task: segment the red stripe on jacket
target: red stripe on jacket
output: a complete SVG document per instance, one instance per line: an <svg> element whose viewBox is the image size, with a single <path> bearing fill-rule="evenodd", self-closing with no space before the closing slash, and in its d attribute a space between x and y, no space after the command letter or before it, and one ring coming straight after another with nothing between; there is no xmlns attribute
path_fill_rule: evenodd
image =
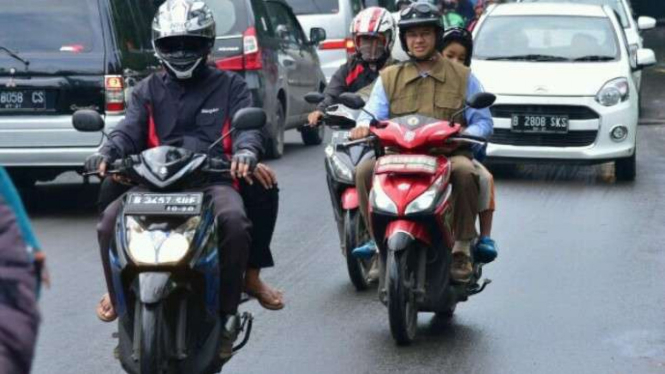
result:
<svg viewBox="0 0 665 374"><path fill-rule="evenodd" d="M347 86L350 86L358 77L364 70L364 69L363 65L359 64L354 68L354 70L349 73L346 78L346 82Z"/></svg>
<svg viewBox="0 0 665 374"><path fill-rule="evenodd" d="M147 148L153 148L159 146L160 142L156 130L156 125L154 121L153 110L151 105L146 105L148 113L148 129Z"/></svg>

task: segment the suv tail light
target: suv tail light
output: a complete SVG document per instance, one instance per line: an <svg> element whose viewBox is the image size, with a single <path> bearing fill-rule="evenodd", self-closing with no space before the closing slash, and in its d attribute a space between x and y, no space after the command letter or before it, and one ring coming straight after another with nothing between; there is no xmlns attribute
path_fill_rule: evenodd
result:
<svg viewBox="0 0 665 374"><path fill-rule="evenodd" d="M105 75L105 101L106 103L105 110L107 114L118 114L124 112L125 107L124 81L122 76L118 75Z"/></svg>
<svg viewBox="0 0 665 374"><path fill-rule="evenodd" d="M262 70L262 55L256 34L256 29L253 27L249 27L243 34L243 55L231 57L218 60L215 63L217 67L222 70L242 71L243 70Z"/></svg>
<svg viewBox="0 0 665 374"><path fill-rule="evenodd" d="M322 42L319 47L320 50L346 49L347 54L352 55L355 51L355 45L353 40L349 38L345 39L336 39L326 40Z"/></svg>

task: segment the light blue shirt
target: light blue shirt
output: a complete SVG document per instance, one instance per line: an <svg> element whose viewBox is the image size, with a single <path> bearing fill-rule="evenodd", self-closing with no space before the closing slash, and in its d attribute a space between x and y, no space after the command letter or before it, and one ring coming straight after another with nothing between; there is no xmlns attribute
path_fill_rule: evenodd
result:
<svg viewBox="0 0 665 374"><path fill-rule="evenodd" d="M489 108L481 109L467 108L465 115L467 127L464 133L469 135L487 138L493 134L493 122ZM389 110L390 106L381 78L379 78L374 86L369 99L365 106L366 110L375 115L378 120L385 120L389 119ZM471 73L468 80L467 95L467 100L477 93L484 92L484 90L478 79ZM358 125L368 127L371 117L366 113L362 112L357 121Z"/></svg>

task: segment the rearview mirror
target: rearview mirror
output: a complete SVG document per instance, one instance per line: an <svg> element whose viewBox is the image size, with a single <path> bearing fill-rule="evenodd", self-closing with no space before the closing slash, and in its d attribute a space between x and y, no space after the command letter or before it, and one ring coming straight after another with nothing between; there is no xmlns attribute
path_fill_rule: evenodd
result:
<svg viewBox="0 0 665 374"><path fill-rule="evenodd" d="M326 39L326 33L325 29L318 27L314 27L310 29L310 37L309 37L311 45L317 45L322 41Z"/></svg>
<svg viewBox="0 0 665 374"><path fill-rule="evenodd" d="M325 98L325 97L322 93L318 92L309 92L304 97L306 102L312 104L317 104L322 102Z"/></svg>
<svg viewBox="0 0 665 374"><path fill-rule="evenodd" d="M475 94L467 101L467 105L472 108L477 109L481 109L490 107L495 101L497 97L493 94L484 92L480 92Z"/></svg>
<svg viewBox="0 0 665 374"><path fill-rule="evenodd" d="M84 132L96 132L104 130L104 121L99 113L96 111L88 109L82 109L77 111L73 114L72 121L74 127L77 131Z"/></svg>
<svg viewBox="0 0 665 374"><path fill-rule="evenodd" d="M637 67L639 69L654 65L657 63L654 51L650 49L638 49L636 53Z"/></svg>
<svg viewBox="0 0 665 374"><path fill-rule="evenodd" d="M651 17L644 16L640 16L642 17L639 17L637 22L638 24L638 29L641 30L647 30L655 28L657 23L656 19L655 19Z"/></svg>
<svg viewBox="0 0 665 374"><path fill-rule="evenodd" d="M357 110L361 109L365 106L365 102L360 95L355 94L351 93L342 93L338 98L338 102L352 109Z"/></svg>
<svg viewBox="0 0 665 374"><path fill-rule="evenodd" d="M259 108L244 108L237 111L232 120L232 125L234 129L241 130L253 130L260 129L265 126L266 120L266 114L264 110Z"/></svg>

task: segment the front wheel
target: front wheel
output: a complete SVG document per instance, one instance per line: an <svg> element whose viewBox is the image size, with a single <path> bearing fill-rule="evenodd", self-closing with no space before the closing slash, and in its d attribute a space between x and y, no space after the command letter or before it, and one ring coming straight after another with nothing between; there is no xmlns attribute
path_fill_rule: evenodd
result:
<svg viewBox="0 0 665 374"><path fill-rule="evenodd" d="M416 286L416 265L408 262L411 251L408 249L400 252L389 251L388 256L387 266L388 274L387 283L388 297L388 310L391 333L398 345L409 345L415 338L417 326L417 314L418 310L413 290Z"/></svg>
<svg viewBox="0 0 665 374"><path fill-rule="evenodd" d="M370 286L369 271L372 265L373 259L368 260L356 258L352 253L353 249L367 242L370 237L368 232L365 227L363 220L357 209L345 211L344 220L344 227L345 253L347 268L350 278L356 290L361 291L365 290Z"/></svg>
<svg viewBox="0 0 665 374"><path fill-rule="evenodd" d="M159 305L152 305L142 304L141 309L141 326L139 327L141 332L140 343L139 362L140 374L162 374L161 366L161 358L159 334L160 320L160 309Z"/></svg>

